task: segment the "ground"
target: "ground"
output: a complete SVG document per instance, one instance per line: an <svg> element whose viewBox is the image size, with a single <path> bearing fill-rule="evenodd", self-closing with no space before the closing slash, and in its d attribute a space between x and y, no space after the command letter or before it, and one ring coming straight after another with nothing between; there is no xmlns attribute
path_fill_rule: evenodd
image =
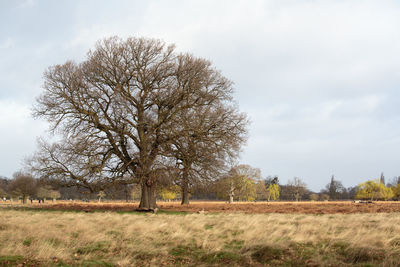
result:
<svg viewBox="0 0 400 267"><path fill-rule="evenodd" d="M189 205L182 205L178 202L158 202L159 210L181 212L208 212L229 213L233 212L254 213L291 213L314 214L334 214L339 213L343 214L362 213L385 213L400 212L400 202L388 201L384 202L362 203L354 203L350 201L326 202L239 202L231 204L223 202L208 202L194 201ZM24 205L26 207L40 209L69 210L94 211L132 211L138 208L138 203L112 202L105 202L101 203L95 202L77 202L59 201L57 202L48 202L42 206L37 203Z"/></svg>
<svg viewBox="0 0 400 267"><path fill-rule="evenodd" d="M159 203L160 210L157 214L133 212L138 203L49 203L45 205L31 204L0 204L0 266L227 266L399 266L400 258L400 221L399 204L395 202L383 202L368 204L357 204L348 202L268 203L241 203L233 204L210 202L194 202L187 206L182 206L178 203Z"/></svg>

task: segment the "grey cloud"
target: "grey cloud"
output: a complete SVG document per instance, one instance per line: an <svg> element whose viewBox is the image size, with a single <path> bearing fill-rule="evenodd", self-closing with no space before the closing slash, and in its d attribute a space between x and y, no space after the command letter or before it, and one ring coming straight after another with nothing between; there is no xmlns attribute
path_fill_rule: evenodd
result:
<svg viewBox="0 0 400 267"><path fill-rule="evenodd" d="M383 170L388 178L400 173L395 157L400 143L400 90L400 59L399 46L400 4L395 1L350 0L346 1L305 1L283 0L273 1L143 1L37 1L19 8L24 2L9 4L0 3L0 23L9 26L0 28L0 99L4 102L17 102L21 107L28 108L40 92L43 71L46 67L72 59L80 62L98 39L113 35L155 37L177 45L177 49L210 59L226 76L235 82L236 98L242 110L248 113L252 120L249 142L242 156L242 161L262 169L264 175L279 174L283 182L296 176L302 177L312 190L320 190L334 173L347 187L377 176ZM0 174L10 175L20 165L8 162L6 166L0 161ZM28 137L22 142L28 153L34 149ZM20 127L36 127L31 119L27 119ZM12 161L18 162L23 149L19 147ZM35 134L39 135L44 129L39 126ZM15 141L11 133L7 138Z"/></svg>

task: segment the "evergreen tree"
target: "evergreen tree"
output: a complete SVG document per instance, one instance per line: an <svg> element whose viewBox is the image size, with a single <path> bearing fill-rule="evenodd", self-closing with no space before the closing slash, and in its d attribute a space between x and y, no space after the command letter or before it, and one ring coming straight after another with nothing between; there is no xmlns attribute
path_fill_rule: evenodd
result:
<svg viewBox="0 0 400 267"><path fill-rule="evenodd" d="M383 173L382 171L380 178L380 183L384 185L385 185L385 178Z"/></svg>

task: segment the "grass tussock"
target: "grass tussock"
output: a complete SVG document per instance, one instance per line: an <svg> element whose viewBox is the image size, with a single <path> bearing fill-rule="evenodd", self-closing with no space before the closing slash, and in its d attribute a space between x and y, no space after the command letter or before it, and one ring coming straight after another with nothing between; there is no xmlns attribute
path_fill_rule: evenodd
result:
<svg viewBox="0 0 400 267"><path fill-rule="evenodd" d="M319 266L323 265L346 266L396 266L400 260L400 213L360 214L309 215L301 214L243 214L239 213L178 215L172 214L142 214L106 212L85 213L21 211L2 209L0 213L0 266L23 264L65 266L170 266L174 265L189 266L219 266L223 265L240 266Z"/></svg>

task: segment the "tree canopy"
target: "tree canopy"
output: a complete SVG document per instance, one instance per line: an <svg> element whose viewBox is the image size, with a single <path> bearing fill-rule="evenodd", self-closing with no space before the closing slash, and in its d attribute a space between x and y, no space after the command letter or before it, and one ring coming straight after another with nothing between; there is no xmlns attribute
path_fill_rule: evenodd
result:
<svg viewBox="0 0 400 267"><path fill-rule="evenodd" d="M12 196L20 197L22 198L22 202L25 203L27 197L33 197L36 195L37 189L37 180L30 175L30 174L22 172L17 172L13 174L13 179L10 181L8 189Z"/></svg>
<svg viewBox="0 0 400 267"><path fill-rule="evenodd" d="M382 200L386 200L390 199L394 197L394 194L391 188L386 187L381 181L382 180L378 179L376 180L372 180L359 184L357 188L356 197L358 199Z"/></svg>

